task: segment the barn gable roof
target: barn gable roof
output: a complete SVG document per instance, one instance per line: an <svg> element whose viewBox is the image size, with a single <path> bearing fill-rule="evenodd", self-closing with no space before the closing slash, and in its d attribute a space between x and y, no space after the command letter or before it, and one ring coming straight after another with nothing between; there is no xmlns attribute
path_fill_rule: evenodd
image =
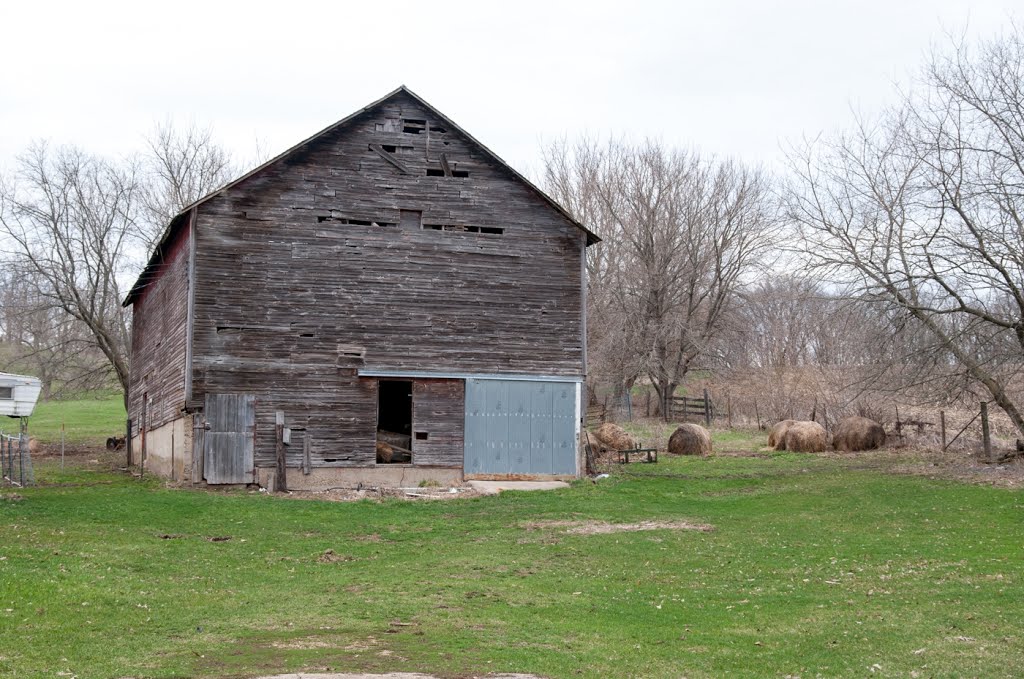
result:
<svg viewBox="0 0 1024 679"><path fill-rule="evenodd" d="M182 209L168 224L146 266L124 300L123 306L129 306L135 301L151 281L157 277L168 244L186 221L189 214L196 208L223 193L232 189L322 137L346 126L364 114L374 109L400 94L408 95L451 128L464 136L501 167L526 186L570 222L586 234L588 246L601 241L598 236L579 222L563 207L532 182L457 124L408 88L404 85L311 136L257 167Z"/></svg>

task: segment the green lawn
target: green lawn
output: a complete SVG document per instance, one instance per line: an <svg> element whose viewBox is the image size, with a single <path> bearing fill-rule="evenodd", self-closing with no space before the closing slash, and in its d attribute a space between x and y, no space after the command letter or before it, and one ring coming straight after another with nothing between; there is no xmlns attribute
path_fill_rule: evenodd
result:
<svg viewBox="0 0 1024 679"><path fill-rule="evenodd" d="M64 400L42 401L37 404L28 424L30 433L44 443L59 443L62 422L65 427L66 442L75 444L88 444L103 445L107 438L114 435L124 435L126 427L126 415L122 395L118 393L106 393L74 400Z"/></svg>
<svg viewBox="0 0 1024 679"><path fill-rule="evenodd" d="M568 490L449 501L332 503L282 499L256 493L173 490L107 472L43 466L37 472L44 485L0 498L0 677L239 677L295 670L425 671L451 677L520 670L550 677L891 676L1024 676L1024 499L1020 492L855 469L856 460L781 453L759 458L663 459L658 465L632 465L599 482L581 481ZM666 530L579 535L545 521L685 521L711 523L714 531Z"/></svg>

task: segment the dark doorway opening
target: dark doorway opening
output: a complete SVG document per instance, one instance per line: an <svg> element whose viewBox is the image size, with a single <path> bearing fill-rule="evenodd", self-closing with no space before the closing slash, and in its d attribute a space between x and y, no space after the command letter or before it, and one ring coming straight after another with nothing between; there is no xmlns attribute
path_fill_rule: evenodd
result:
<svg viewBox="0 0 1024 679"><path fill-rule="evenodd" d="M377 463L410 463L412 459L411 443L412 421L412 382L408 380L379 380L378 385L377 451Z"/></svg>

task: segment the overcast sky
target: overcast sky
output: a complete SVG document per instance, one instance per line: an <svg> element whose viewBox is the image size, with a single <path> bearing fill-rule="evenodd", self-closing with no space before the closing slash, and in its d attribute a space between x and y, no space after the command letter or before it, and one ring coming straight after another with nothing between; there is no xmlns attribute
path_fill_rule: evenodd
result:
<svg viewBox="0 0 1024 679"><path fill-rule="evenodd" d="M165 118L213 126L216 138L241 157L255 157L257 138L272 156L404 83L520 170L535 174L541 140L586 133L643 136L772 165L778 162L780 142L848 124L852 107L869 112L894 99L894 83L907 84L931 46L948 43L946 32L993 36L1014 17L1024 18L1024 1L894 0L639 2L398 2L207 2L53 3L36 0L3 0L0 19L0 167L35 137L115 155L141 148L144 134Z"/></svg>

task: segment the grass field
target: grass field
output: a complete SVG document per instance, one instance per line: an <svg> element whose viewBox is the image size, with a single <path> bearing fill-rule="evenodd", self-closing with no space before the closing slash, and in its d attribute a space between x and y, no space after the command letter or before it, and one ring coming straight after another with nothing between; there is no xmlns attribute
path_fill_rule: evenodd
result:
<svg viewBox="0 0 1024 679"><path fill-rule="evenodd" d="M117 393L105 393L73 400L45 401L39 402L29 420L29 432L43 443L59 443L62 421L65 427L66 441L73 444L89 444L102 445L108 437L119 434L124 436L126 415L121 394Z"/></svg>
<svg viewBox="0 0 1024 679"><path fill-rule="evenodd" d="M41 487L1 494L0 513L0 675L7 677L240 677L292 670L426 671L452 677L503 671L532 672L549 677L886 676L1021 676L1024 672L1024 558L1024 498L1017 492L864 469L858 458L822 458L784 453L758 458L663 459L658 465L632 465L597 483L582 481L563 491L445 501L332 503L278 498L256 493L176 490L91 468L40 466ZM712 525L712 532L673 529L599 534L570 534L581 522L685 521Z"/></svg>

